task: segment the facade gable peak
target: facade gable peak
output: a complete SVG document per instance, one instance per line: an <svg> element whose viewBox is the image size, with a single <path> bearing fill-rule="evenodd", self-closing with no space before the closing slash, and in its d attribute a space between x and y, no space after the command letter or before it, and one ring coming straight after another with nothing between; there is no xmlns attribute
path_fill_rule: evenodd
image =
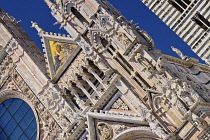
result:
<svg viewBox="0 0 210 140"><path fill-rule="evenodd" d="M32 27L34 27L37 31L39 35L42 39L41 40L43 43L43 50L45 54L45 60L47 64L48 72L51 78L55 77L59 73L59 75L63 72L70 62L71 61L66 61L72 59L72 57L73 55L78 53L80 49L74 39L69 36L59 34L50 32L51 33L46 32L41 28L39 27L37 23L33 22L32 23Z"/></svg>

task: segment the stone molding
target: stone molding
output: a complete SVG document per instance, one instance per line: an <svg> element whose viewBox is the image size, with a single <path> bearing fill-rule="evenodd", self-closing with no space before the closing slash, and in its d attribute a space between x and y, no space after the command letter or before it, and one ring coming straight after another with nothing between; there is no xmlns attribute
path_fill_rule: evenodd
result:
<svg viewBox="0 0 210 140"><path fill-rule="evenodd" d="M141 140L141 137L144 140L143 138L150 140L160 140L160 138L155 134L151 132L150 128L146 127L138 127L134 128L131 128L124 131L115 136L113 140L134 140L129 138L137 138L137 140L139 139Z"/></svg>

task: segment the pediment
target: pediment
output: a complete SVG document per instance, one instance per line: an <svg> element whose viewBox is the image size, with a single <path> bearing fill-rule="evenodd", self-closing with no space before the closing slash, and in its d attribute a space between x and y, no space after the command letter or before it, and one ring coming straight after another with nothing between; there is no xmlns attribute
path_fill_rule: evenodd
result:
<svg viewBox="0 0 210 140"><path fill-rule="evenodd" d="M68 66L73 60L78 53L79 53L81 49L73 39L69 37L58 36L54 35L50 34L52 35L44 34L46 35L42 35L43 46L45 49L45 51L47 59L46 58L48 69L49 67L50 78L51 76L52 81L57 81L57 79L65 70Z"/></svg>

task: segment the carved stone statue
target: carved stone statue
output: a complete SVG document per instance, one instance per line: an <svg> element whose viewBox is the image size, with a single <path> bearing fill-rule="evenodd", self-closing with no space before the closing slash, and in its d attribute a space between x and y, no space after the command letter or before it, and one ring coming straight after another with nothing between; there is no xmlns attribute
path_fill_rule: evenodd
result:
<svg viewBox="0 0 210 140"><path fill-rule="evenodd" d="M186 82L183 82L183 91L186 92L190 93L191 95L194 99L195 100L199 101L203 101L202 97L199 96L198 93L193 90L191 86L190 88L189 84L188 86Z"/></svg>
<svg viewBox="0 0 210 140"><path fill-rule="evenodd" d="M180 50L172 46L173 47L171 47L174 52L182 59L186 60L188 57L184 55L183 54Z"/></svg>
<svg viewBox="0 0 210 140"><path fill-rule="evenodd" d="M159 57L156 64L156 69L159 71L163 70L165 66L165 59L163 57Z"/></svg>
<svg viewBox="0 0 210 140"><path fill-rule="evenodd" d="M144 60L144 58L142 52L140 52L136 54L135 59L137 62L140 62Z"/></svg>

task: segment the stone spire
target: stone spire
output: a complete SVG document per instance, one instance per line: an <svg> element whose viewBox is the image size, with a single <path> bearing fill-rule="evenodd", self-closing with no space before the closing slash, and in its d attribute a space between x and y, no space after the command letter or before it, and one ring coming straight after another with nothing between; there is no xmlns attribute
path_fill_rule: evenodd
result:
<svg viewBox="0 0 210 140"><path fill-rule="evenodd" d="M52 2L50 1L52 0L44 0L46 4L47 4L50 9L52 9L53 5L54 6L56 5Z"/></svg>
<svg viewBox="0 0 210 140"><path fill-rule="evenodd" d="M32 25L31 28L35 28L37 31L39 36L43 36L42 35L45 31L41 28L39 26L36 22L31 21Z"/></svg>

